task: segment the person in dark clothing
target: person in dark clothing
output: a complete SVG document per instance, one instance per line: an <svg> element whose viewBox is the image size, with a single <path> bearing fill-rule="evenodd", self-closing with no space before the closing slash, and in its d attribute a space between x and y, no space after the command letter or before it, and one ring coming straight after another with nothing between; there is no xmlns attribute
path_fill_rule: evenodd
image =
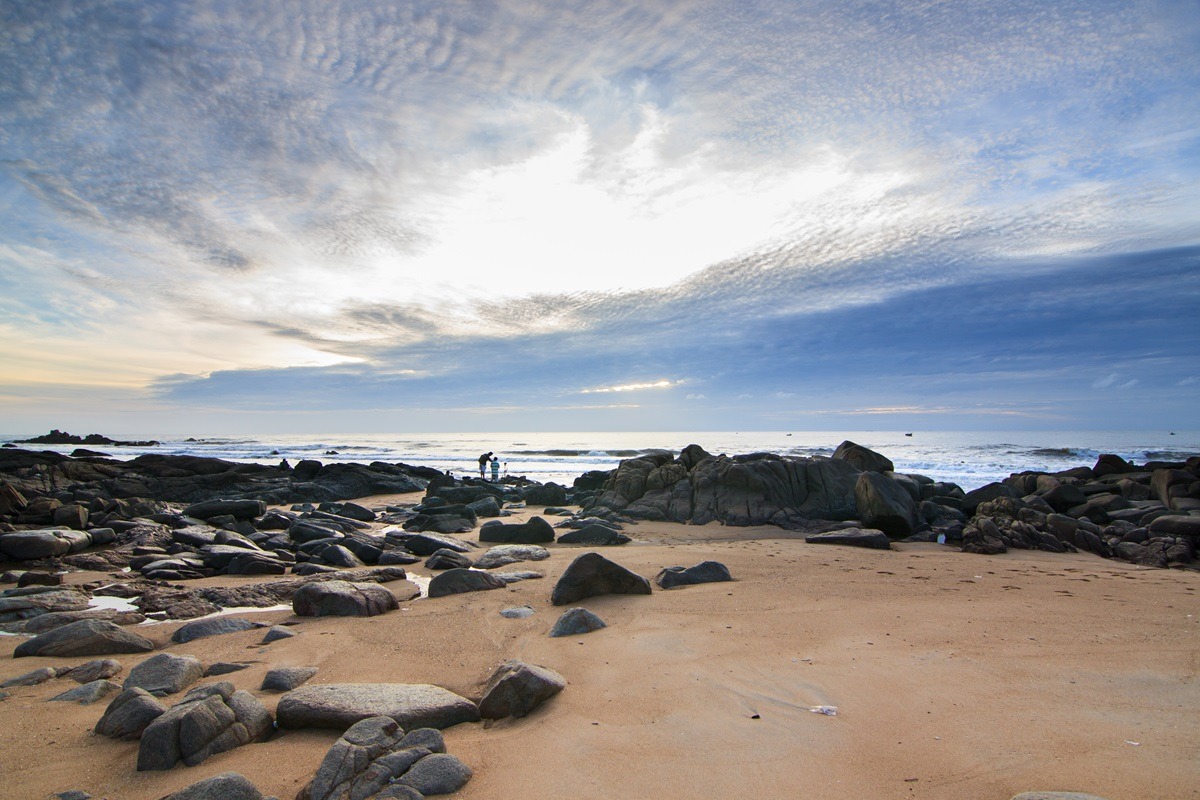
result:
<svg viewBox="0 0 1200 800"><path fill-rule="evenodd" d="M493 455L492 451L482 454L478 457L479 470L481 479L486 479L486 471L491 458Z"/></svg>

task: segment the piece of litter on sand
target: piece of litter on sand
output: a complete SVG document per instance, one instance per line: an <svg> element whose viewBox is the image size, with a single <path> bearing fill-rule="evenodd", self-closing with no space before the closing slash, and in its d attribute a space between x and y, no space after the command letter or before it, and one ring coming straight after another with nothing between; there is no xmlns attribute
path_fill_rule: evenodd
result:
<svg viewBox="0 0 1200 800"><path fill-rule="evenodd" d="M1125 743L1132 746L1140 746L1140 742L1131 741L1129 740L1125 740Z"/></svg>
<svg viewBox="0 0 1200 800"><path fill-rule="evenodd" d="M821 705L809 707L810 712L830 716L836 716L838 712L837 706Z"/></svg>

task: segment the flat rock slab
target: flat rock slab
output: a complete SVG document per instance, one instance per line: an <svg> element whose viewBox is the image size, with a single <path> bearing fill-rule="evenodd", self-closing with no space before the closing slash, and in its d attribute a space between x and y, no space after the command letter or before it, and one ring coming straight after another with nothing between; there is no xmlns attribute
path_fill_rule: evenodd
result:
<svg viewBox="0 0 1200 800"><path fill-rule="evenodd" d="M34 656L53 656L66 657L148 652L155 650L154 642L110 622L99 620L81 620L51 630L22 643L14 650L13 657Z"/></svg>
<svg viewBox="0 0 1200 800"><path fill-rule="evenodd" d="M492 547L475 561L474 566L478 569L492 569L523 561L538 561L550 558L550 552L545 548L538 545L503 544Z"/></svg>
<svg viewBox="0 0 1200 800"><path fill-rule="evenodd" d="M887 550L891 548L891 542L887 535L882 531L874 529L845 529L810 535L805 538L806 543L815 544L830 544L861 547L875 549Z"/></svg>
<svg viewBox="0 0 1200 800"><path fill-rule="evenodd" d="M552 591L551 600L553 605L565 605L588 597L607 594L652 594L651 586L647 579L596 553L586 553L575 559L567 568Z"/></svg>
<svg viewBox="0 0 1200 800"><path fill-rule="evenodd" d="M443 729L464 722L474 722L480 719L478 708L469 700L441 687L425 684L332 684L300 687L282 696L277 707L278 726L285 728L329 728L343 731L359 721L381 715L391 717L405 730L424 727Z"/></svg>
<svg viewBox="0 0 1200 800"><path fill-rule="evenodd" d="M559 536L557 540L559 544L576 544L596 546L616 546L625 544L631 541L630 537L609 527L596 524L592 524Z"/></svg>
<svg viewBox="0 0 1200 800"><path fill-rule="evenodd" d="M173 643L185 643L201 638L238 632L263 627L261 623L235 617L214 617L185 624L175 631L171 638Z"/></svg>

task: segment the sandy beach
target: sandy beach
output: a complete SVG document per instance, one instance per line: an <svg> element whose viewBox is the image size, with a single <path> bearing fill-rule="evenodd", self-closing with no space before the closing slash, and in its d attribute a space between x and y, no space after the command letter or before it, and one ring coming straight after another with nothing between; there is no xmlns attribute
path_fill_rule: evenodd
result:
<svg viewBox="0 0 1200 800"><path fill-rule="evenodd" d="M1013 553L981 557L933 544L897 544L888 552L812 544L781 529L644 523L627 529L636 541L603 554L650 579L663 567L717 560L727 565L736 581L654 591L652 596L604 596L581 602L609 625L584 637L550 638L545 634L562 610L548 600L555 580L584 548L553 544L551 559L530 565L547 576L494 591L406 601L397 612L365 619L296 617L287 609L241 615L271 623L294 621L300 635L263 646L257 630L169 645L177 621L138 629L171 652L194 655L205 663L249 660L252 667L225 677L273 709L280 695L258 690L267 668L282 666L318 666L315 682L431 682L476 699L494 666L511 657L550 667L568 679L567 688L527 718L448 728L447 747L476 771L458 798L741 797L1007 798L1032 789L1089 792L1113 800L1200 797L1200 599L1200 572L1147 569L1086 554ZM113 800L153 800L225 770L241 772L265 793L291 799L312 775L336 733L294 730L211 758L196 767L137 773L136 743L113 741L90 732L105 706L45 702L74 683L60 678L37 686L12 688L0 707L0 755L6 798L33 800L73 788ZM7 658L22 637L5 637L3 678L83 659ZM529 619L503 619L501 608L527 604L536 611ZM118 656L126 673L145 656ZM814 706L835 706L836 717L811 712ZM403 598L412 584L385 584ZM74 573L70 583L96 579L96 573ZM255 581L224 576L211 582Z"/></svg>

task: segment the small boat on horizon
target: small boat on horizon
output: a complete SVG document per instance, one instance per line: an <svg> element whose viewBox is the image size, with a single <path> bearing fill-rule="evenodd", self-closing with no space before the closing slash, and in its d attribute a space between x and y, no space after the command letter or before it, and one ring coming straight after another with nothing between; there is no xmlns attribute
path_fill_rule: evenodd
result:
<svg viewBox="0 0 1200 800"><path fill-rule="evenodd" d="M904 435L907 437L913 437L913 433L909 432L905 433Z"/></svg>

